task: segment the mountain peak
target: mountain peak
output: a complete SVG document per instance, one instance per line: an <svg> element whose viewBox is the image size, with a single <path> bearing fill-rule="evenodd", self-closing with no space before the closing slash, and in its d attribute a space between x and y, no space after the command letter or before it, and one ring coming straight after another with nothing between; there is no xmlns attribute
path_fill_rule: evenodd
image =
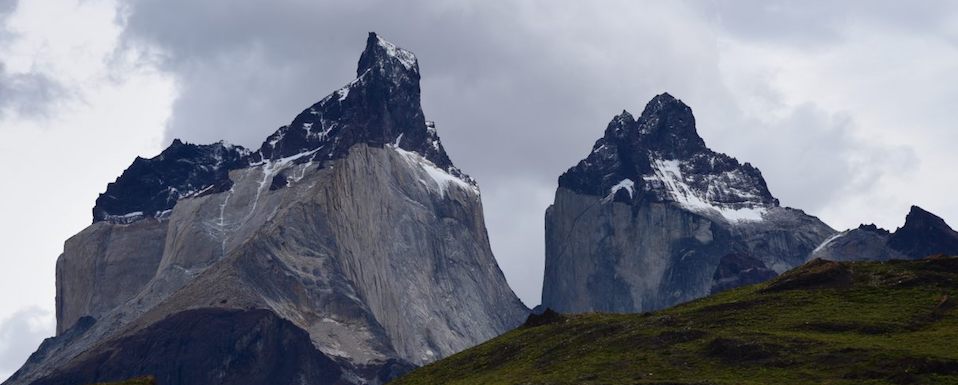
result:
<svg viewBox="0 0 958 385"><path fill-rule="evenodd" d="M946 225L943 219L928 211L916 205L912 205L909 212L906 217L905 227L921 223L936 224Z"/></svg>
<svg viewBox="0 0 958 385"><path fill-rule="evenodd" d="M619 115L614 116L607 126L605 133L606 138L621 137L627 135L634 135L633 129L635 124L635 120L632 114L630 114L627 110L623 110Z"/></svg>
<svg viewBox="0 0 958 385"><path fill-rule="evenodd" d="M953 232L953 231L942 218L934 214L915 205L912 205L906 217L904 225L900 228L896 230L896 234L903 233L908 233L924 231Z"/></svg>
<svg viewBox="0 0 958 385"><path fill-rule="evenodd" d="M155 159L140 159L101 195L94 210L94 221L112 219L126 221L134 213L136 218L162 213L171 208L181 198L202 192L207 193L228 190L231 184L228 173L232 169L282 160L299 164L314 162L318 165L345 157L353 146L360 143L379 148L388 146L417 154L441 170L474 185L474 181L454 166L446 153L433 123L426 123L420 104L420 78L417 59L413 53L400 48L371 31L359 60L358 77L298 114L290 124L281 127L268 137L256 152L221 142L209 145L194 145L177 139Z"/></svg>
<svg viewBox="0 0 958 385"><path fill-rule="evenodd" d="M736 159L709 149L697 133L691 108L668 93L661 93L648 102L638 120L626 111L614 117L608 125L602 138L598 139L589 155L559 178L559 186L590 195L630 198L638 202L644 194L658 200L673 201L698 212L719 213L729 221L758 220L767 208L777 206L778 202L769 192L759 170L748 164L740 164ZM616 194L623 186L629 186L635 194Z"/></svg>
<svg viewBox="0 0 958 385"><path fill-rule="evenodd" d="M369 32L365 49L360 58L357 70L357 77L361 77L366 71L375 70L382 72L402 71L412 73L418 81L419 73L418 60L412 52L401 48L390 42L384 39L374 32Z"/></svg>
<svg viewBox="0 0 958 385"><path fill-rule="evenodd" d="M417 59L413 53L387 41L374 32L370 32L358 63L357 78L302 112L287 126L280 128L263 143L260 152L263 160L275 160L315 151L308 157L301 157L302 161L326 161L343 157L354 144L363 143L376 147L393 146L418 153L441 169L458 176L463 176L452 164L445 152L434 129L428 128L420 104L420 77Z"/></svg>
<svg viewBox="0 0 958 385"><path fill-rule="evenodd" d="M680 100L674 97L668 93L664 92L653 97L646 105L642 113L643 117L649 118L667 111L683 110L687 110L690 115L692 110Z"/></svg>
<svg viewBox="0 0 958 385"><path fill-rule="evenodd" d="M653 97L649 104L667 104L675 102L681 103L681 101L677 99L673 96L667 92L662 93L657 95Z"/></svg>
<svg viewBox="0 0 958 385"><path fill-rule="evenodd" d="M648 148L683 157L693 152L697 152L705 149L704 140L698 135L695 125L695 120L691 108L680 100L667 93L663 93L656 96L648 103L639 119L638 133L643 137L642 141Z"/></svg>
<svg viewBox="0 0 958 385"><path fill-rule="evenodd" d="M939 253L950 255L958 255L958 233L948 226L943 219L917 206L912 206L905 220L905 224L894 232L888 242L890 247L913 258L920 258Z"/></svg>

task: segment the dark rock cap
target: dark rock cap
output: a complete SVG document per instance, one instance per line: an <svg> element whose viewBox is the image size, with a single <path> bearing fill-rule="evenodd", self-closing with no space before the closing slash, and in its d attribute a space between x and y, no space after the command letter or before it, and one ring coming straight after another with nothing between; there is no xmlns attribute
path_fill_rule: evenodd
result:
<svg viewBox="0 0 958 385"><path fill-rule="evenodd" d="M623 196L609 190L627 179L634 184L636 192L628 197L633 200L650 199L663 199L661 192L650 193L655 190L662 190L661 182L654 173L657 162L678 161L682 163L680 173L689 179L689 189L718 204L736 208L752 205L777 206L778 202L770 193L760 171L747 163L741 164L735 158L710 150L698 134L691 108L668 93L661 93L648 102L637 120L625 109L609 122L602 137L597 140L588 156L559 177L559 186L587 195L601 196L614 195L614 201L622 201ZM717 186L713 183L723 183L729 186ZM733 174L734 178L726 177Z"/></svg>
<svg viewBox="0 0 958 385"><path fill-rule="evenodd" d="M375 147L394 146L403 150L417 153L441 169L470 183L476 183L453 165L441 143L434 124L426 122L421 108L418 61L413 53L383 39L374 32L370 32L358 63L356 79L299 113L289 125L281 127L268 137L255 153L240 147L223 144L201 145L188 144L176 138L160 155L151 159L138 158L97 200L93 210L94 222L106 220L125 223L157 215L172 208L179 199L199 193L213 193L227 191L233 185L229 178L229 171L282 159L290 160L296 164L315 162L320 168L325 162L345 157L352 146L363 143ZM273 180L270 189L282 188L286 184L281 180Z"/></svg>

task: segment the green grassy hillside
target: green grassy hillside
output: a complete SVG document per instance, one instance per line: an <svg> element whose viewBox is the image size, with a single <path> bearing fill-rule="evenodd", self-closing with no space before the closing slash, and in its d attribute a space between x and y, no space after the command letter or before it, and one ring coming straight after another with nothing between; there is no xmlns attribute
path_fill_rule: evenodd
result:
<svg viewBox="0 0 958 385"><path fill-rule="evenodd" d="M600 314L537 317L520 328L481 345L419 369L392 383L397 385L472 384L813 384L958 384L958 265L958 258L933 258L917 261L838 263L817 260L763 284L736 289L655 313L624 315Z"/></svg>

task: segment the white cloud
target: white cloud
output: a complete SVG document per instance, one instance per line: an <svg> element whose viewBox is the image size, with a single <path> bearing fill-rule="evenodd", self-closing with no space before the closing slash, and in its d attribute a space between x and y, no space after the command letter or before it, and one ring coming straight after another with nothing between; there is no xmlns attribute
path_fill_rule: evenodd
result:
<svg viewBox="0 0 958 385"><path fill-rule="evenodd" d="M830 37L810 48L803 44L786 44L748 36L727 36L723 42L722 74L748 117L758 120L763 129L771 128L775 135L748 141L753 148L739 151L764 170L771 188L786 202L810 209L836 228L852 227L861 222L874 222L892 229L901 224L909 205L916 203L952 221L958 220L958 205L941 191L958 188L958 179L948 176L948 165L958 161L950 147L958 138L951 121L952 104L958 93L951 85L955 80L954 68L958 65L958 50L938 22L956 14L954 5L931 11L902 10L896 17L888 17L898 7L883 5L876 9L837 18L842 21L831 28ZM905 16L923 17L923 24ZM760 142L780 143L764 147ZM840 15L848 11L841 7L836 12ZM732 135L733 127L723 131Z"/></svg>
<svg viewBox="0 0 958 385"><path fill-rule="evenodd" d="M92 205L97 195L138 155L150 155L159 152L175 89L170 77L136 61L134 53L115 56L114 52L122 26L116 25L115 5L112 1L67 0L63 1L21 1L4 20L0 57L0 62L11 76L31 76L46 78L61 91L43 96L44 113L26 113L21 109L9 108L0 115L0 132L5 137L0 143L0 162L3 166L4 190L0 194L0 211L7 217L0 225L0 265L0 318L11 317L16 309L31 308L29 315L44 310L48 316L54 307L54 266L64 241L90 223ZM16 330L27 324L14 320L3 327L9 335L24 333L18 344L33 344L32 349L25 350L18 345L3 353L5 362L21 361L54 329ZM24 96L18 89L1 87L12 91L0 94L0 105L8 105L9 100L31 100L31 95Z"/></svg>

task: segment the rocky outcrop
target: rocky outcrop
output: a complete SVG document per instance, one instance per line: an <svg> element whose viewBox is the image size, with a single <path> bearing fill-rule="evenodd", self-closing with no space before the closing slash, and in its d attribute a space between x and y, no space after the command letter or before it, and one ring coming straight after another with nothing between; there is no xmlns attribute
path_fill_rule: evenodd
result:
<svg viewBox="0 0 958 385"><path fill-rule="evenodd" d="M781 207L769 191L759 170L747 163L741 164L734 158L709 150L695 129L695 122L690 108L670 95L662 94L651 100L637 120L626 111L613 119L588 156L561 176L554 203L546 210L546 262L542 305L562 312L639 312L657 309L707 295L711 292L754 281L769 271L780 273L804 262L809 252L835 231L817 219L795 209ZM730 255L736 255L748 264L732 263Z"/></svg>
<svg viewBox="0 0 958 385"><path fill-rule="evenodd" d="M873 260L908 259L919 259L937 254L958 255L958 233L949 227L943 219L917 206L912 206L903 226L892 233L873 225L862 225L857 228L844 231L824 241L809 257L835 261Z"/></svg>
<svg viewBox="0 0 958 385"><path fill-rule="evenodd" d="M156 159L138 160L98 200L93 225L68 241L58 264L58 337L49 340L8 383L12 384L76 382L83 383L140 375L155 375L162 384L260 384L288 378L307 383L382 383L411 368L458 352L521 324L528 312L509 288L492 255L484 223L480 192L475 182L453 166L440 143L434 124L425 122L419 103L418 64L412 54L370 33L356 80L310 107L272 135L254 153L223 144L197 146L176 141ZM195 192L165 196L164 200L140 199L139 191L173 191ZM293 361L279 351L284 345L298 353ZM264 383L264 372L277 375ZM244 363L256 364L249 369L238 369ZM222 155L240 153L238 160Z"/></svg>
<svg viewBox="0 0 958 385"><path fill-rule="evenodd" d="M312 384L345 384L339 365L314 347L305 331L269 311L260 310L195 309L178 313L151 326L137 334L110 341L105 346L80 356L68 367L52 376L36 381L35 385L85 384L122 380L147 373L154 375L158 383L173 385L205 383Z"/></svg>
<svg viewBox="0 0 958 385"><path fill-rule="evenodd" d="M734 288L766 281L777 276L775 271L767 268L761 261L747 255L733 253L722 257L713 275L713 284L710 290L711 294Z"/></svg>

